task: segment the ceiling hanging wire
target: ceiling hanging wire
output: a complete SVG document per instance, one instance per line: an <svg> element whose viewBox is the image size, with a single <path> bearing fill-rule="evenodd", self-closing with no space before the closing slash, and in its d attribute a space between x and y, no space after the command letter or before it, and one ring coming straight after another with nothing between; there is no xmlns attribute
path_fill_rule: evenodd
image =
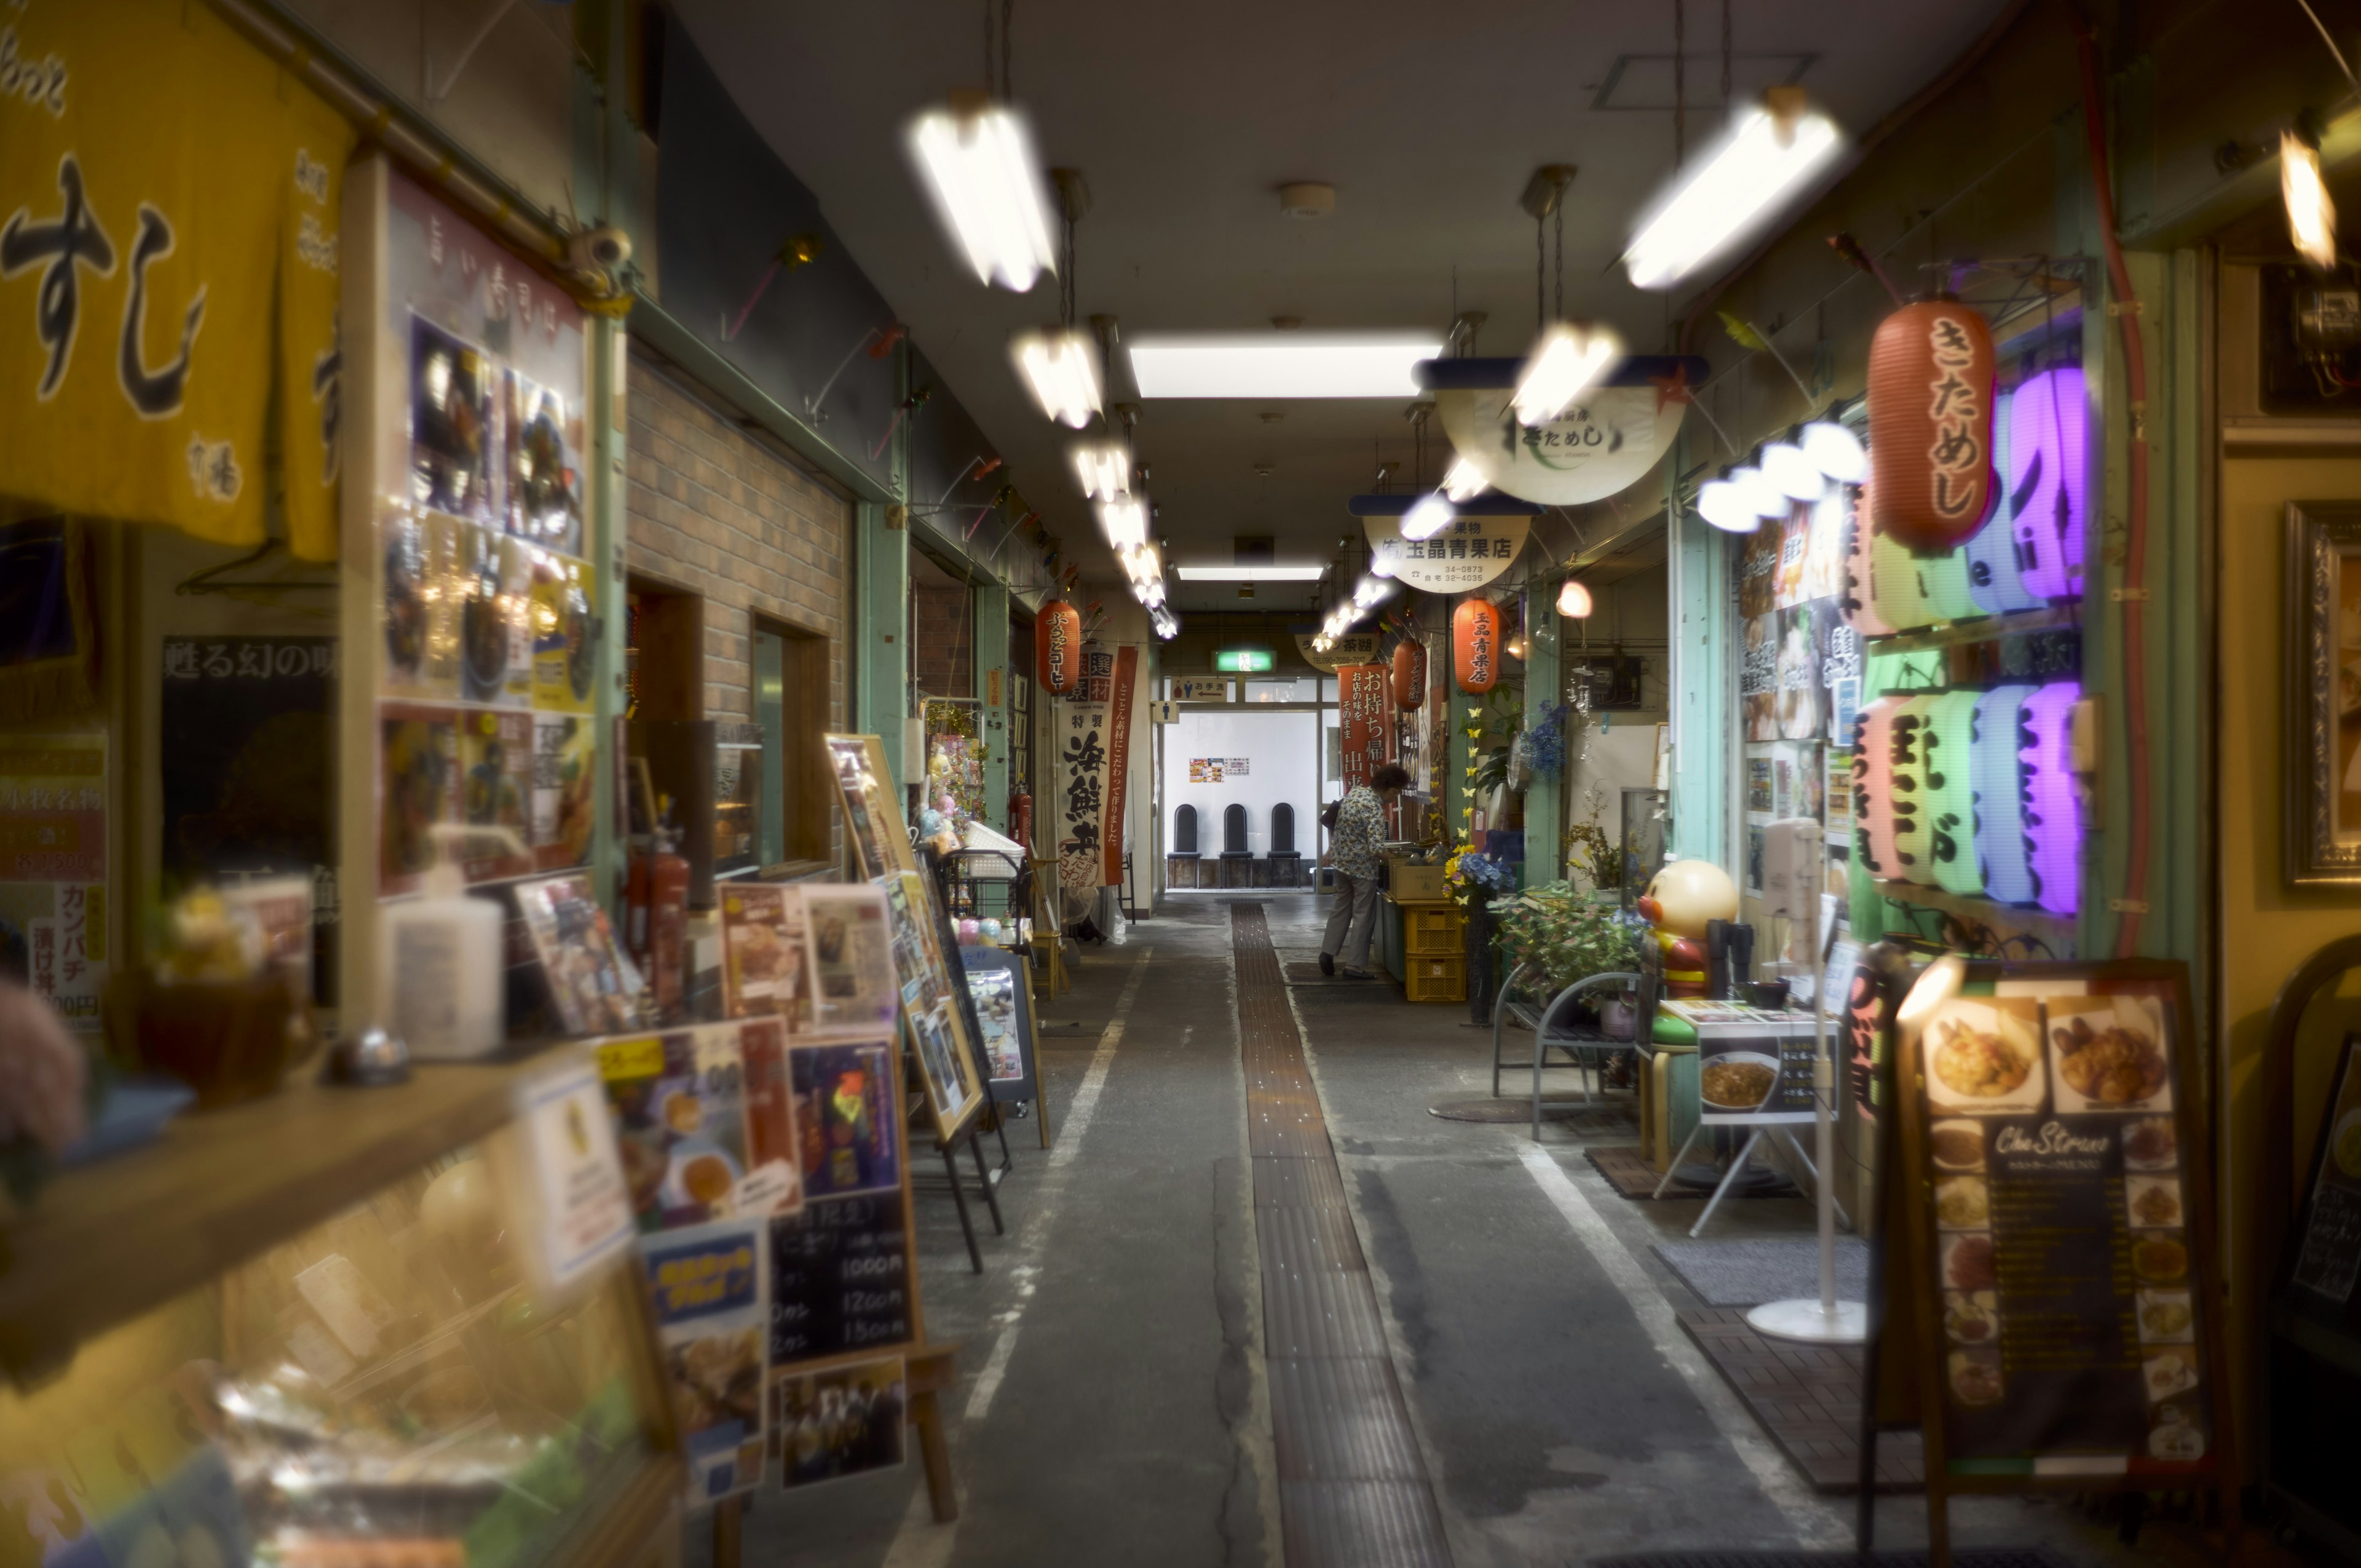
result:
<svg viewBox="0 0 2361 1568"><path fill-rule="evenodd" d="M1686 125L1686 47L1685 0L1673 0L1674 35L1674 98L1675 165L1676 171L1685 161Z"/></svg>
<svg viewBox="0 0 2361 1568"><path fill-rule="evenodd" d="M1733 93L1732 8L1730 0L1722 0L1720 38L1720 95L1725 116L1732 104Z"/></svg>

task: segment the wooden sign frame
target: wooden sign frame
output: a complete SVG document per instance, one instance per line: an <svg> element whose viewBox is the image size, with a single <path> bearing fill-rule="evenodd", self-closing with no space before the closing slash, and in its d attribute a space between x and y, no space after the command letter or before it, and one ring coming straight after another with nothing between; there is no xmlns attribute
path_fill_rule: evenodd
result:
<svg viewBox="0 0 2361 1568"><path fill-rule="evenodd" d="M2234 1557L2240 1526L2238 1436L2224 1341L2213 1167L2187 968L2180 961L2139 959L2098 962L1968 962L1967 986L2004 981L2126 981L2161 992L2172 1009L2173 1116L2180 1141L2184 1240L2190 1250L2211 1420L2204 1471L2180 1483L2147 1472L2050 1474L1953 1474L1947 1456L1941 1367L1945 1343L1933 1271L1937 1230L1918 1048L1920 1030L1895 1019L1885 1053L1892 1115L1879 1119L1899 1143L1881 1160L1883 1266L1872 1281L1872 1339L1867 1351L1860 1549L1868 1550L1875 1431L1916 1424L1923 1430L1931 1568L1949 1568L1949 1505L1953 1496L2160 1490L2219 1490L2226 1553Z"/></svg>

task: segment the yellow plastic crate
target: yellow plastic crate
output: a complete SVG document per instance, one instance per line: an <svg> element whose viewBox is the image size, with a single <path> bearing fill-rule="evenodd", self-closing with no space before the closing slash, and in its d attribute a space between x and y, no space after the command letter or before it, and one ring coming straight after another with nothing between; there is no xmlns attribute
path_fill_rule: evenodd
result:
<svg viewBox="0 0 2361 1568"><path fill-rule="evenodd" d="M1466 980L1463 956L1411 955L1406 960L1406 998L1412 1003L1454 1003L1466 1001Z"/></svg>
<svg viewBox="0 0 2361 1568"><path fill-rule="evenodd" d="M1434 906L1410 906L1403 909L1403 942L1406 954L1464 955L1465 932L1463 913L1454 905Z"/></svg>

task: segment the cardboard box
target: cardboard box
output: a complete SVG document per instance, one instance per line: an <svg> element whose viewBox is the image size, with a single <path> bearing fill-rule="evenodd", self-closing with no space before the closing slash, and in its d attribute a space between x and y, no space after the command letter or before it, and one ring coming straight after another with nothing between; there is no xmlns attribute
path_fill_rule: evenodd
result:
<svg viewBox="0 0 2361 1568"><path fill-rule="evenodd" d="M1444 868L1441 864L1421 865L1400 860L1389 859L1388 894L1396 904L1434 903L1448 902L1451 896L1444 880Z"/></svg>

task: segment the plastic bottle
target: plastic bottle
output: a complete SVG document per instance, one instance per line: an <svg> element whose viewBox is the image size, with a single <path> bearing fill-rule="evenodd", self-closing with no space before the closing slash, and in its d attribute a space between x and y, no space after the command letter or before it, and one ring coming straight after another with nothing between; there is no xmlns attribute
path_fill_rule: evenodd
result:
<svg viewBox="0 0 2361 1568"><path fill-rule="evenodd" d="M503 909L491 900L468 896L462 865L454 858L453 840L479 830L445 823L432 828L437 859L424 875L423 897L387 905L381 914L381 977L384 987L383 1010L390 1030L404 1041L413 1060L466 1060L495 1052L503 1042Z"/></svg>

